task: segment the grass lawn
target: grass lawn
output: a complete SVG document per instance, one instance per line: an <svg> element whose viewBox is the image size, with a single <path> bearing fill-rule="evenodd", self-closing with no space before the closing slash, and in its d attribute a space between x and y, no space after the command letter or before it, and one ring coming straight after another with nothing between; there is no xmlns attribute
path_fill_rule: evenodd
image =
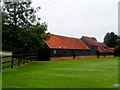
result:
<svg viewBox="0 0 120 90"><path fill-rule="evenodd" d="M2 62L12 61L11 60L13 59L10 57L6 57L8 58L2 58ZM7 62L9 63L2 64L2 67L11 66L11 62Z"/></svg>
<svg viewBox="0 0 120 90"><path fill-rule="evenodd" d="M2 72L2 84L3 88L118 88L113 85L118 83L118 59L116 58L100 58L98 59L78 59L62 61L47 61L35 62L31 62L27 64L22 65L18 67L17 66L13 69L4 69Z"/></svg>
<svg viewBox="0 0 120 90"><path fill-rule="evenodd" d="M0 89L2 89L2 73L0 71Z"/></svg>

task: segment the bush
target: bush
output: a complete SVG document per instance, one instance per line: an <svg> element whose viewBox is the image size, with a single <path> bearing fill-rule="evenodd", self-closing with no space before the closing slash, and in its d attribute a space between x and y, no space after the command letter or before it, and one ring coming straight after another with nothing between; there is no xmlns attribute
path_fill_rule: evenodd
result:
<svg viewBox="0 0 120 90"><path fill-rule="evenodd" d="M115 55L114 53L115 56L120 56L120 46L116 46L114 51Z"/></svg>

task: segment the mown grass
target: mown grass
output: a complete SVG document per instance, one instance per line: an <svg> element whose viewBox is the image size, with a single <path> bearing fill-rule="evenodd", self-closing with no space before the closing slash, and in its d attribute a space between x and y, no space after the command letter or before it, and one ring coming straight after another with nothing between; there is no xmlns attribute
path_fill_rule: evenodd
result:
<svg viewBox="0 0 120 90"><path fill-rule="evenodd" d="M11 64L12 58L10 57L6 57L8 58L2 58L2 62L8 62L3 64L2 63L2 67L11 66ZM6 61L11 61L9 62Z"/></svg>
<svg viewBox="0 0 120 90"><path fill-rule="evenodd" d="M113 85L118 83L118 59L116 58L100 58L98 59L79 59L63 61L45 61L35 62L31 62L27 64L22 65L18 67L14 67L14 69L4 69L2 72L2 82L3 88L118 88Z"/></svg>
<svg viewBox="0 0 120 90"><path fill-rule="evenodd" d="M0 70L0 89L2 89L2 74Z"/></svg>

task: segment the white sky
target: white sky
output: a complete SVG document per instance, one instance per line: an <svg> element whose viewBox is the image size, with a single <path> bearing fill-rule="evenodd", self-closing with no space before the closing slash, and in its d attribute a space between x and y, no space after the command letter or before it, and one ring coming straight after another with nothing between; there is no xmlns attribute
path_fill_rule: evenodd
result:
<svg viewBox="0 0 120 90"><path fill-rule="evenodd" d="M111 32L112 31L116 33L117 35L118 31L118 1L120 0L32 0L33 4L32 6L36 7L40 5L41 9L37 15L41 18L41 22L46 21L44 22L48 23L48 32L59 35L67 36L71 37L80 38L83 36L85 36L96 37L98 41L102 42L104 37L105 36L107 32Z"/></svg>

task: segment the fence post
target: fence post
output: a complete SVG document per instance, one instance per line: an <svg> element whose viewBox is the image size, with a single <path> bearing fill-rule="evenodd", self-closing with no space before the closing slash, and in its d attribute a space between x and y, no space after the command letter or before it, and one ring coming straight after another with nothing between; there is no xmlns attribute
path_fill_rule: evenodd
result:
<svg viewBox="0 0 120 90"><path fill-rule="evenodd" d="M18 66L20 66L20 59L18 59Z"/></svg>
<svg viewBox="0 0 120 90"><path fill-rule="evenodd" d="M28 63L28 58L26 58L26 63Z"/></svg>
<svg viewBox="0 0 120 90"><path fill-rule="evenodd" d="M23 60L23 64L25 64L25 59L23 57L22 62Z"/></svg>
<svg viewBox="0 0 120 90"><path fill-rule="evenodd" d="M13 69L13 65L14 59L12 55L11 65L11 69Z"/></svg>

